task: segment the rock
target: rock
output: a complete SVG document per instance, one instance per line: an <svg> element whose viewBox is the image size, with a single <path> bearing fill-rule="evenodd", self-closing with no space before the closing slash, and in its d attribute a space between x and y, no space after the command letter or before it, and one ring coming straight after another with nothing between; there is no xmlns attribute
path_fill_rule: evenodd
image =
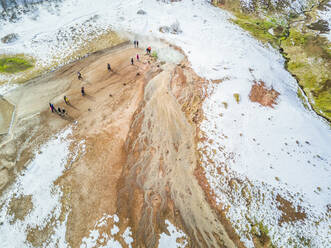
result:
<svg viewBox="0 0 331 248"><path fill-rule="evenodd" d="M169 33L170 32L170 28L167 26L163 26L159 28L159 31L162 33Z"/></svg>
<svg viewBox="0 0 331 248"><path fill-rule="evenodd" d="M18 39L18 34L14 33L10 33L12 34L9 34L1 38L1 42L7 44L14 42Z"/></svg>
<svg viewBox="0 0 331 248"><path fill-rule="evenodd" d="M161 26L159 29L160 32L165 33L179 34L183 32L182 31L180 27L180 25L178 21L176 21L176 22L170 25L170 27L168 26Z"/></svg>
<svg viewBox="0 0 331 248"><path fill-rule="evenodd" d="M142 15L146 15L147 13L147 12L141 9L137 11L137 14Z"/></svg>

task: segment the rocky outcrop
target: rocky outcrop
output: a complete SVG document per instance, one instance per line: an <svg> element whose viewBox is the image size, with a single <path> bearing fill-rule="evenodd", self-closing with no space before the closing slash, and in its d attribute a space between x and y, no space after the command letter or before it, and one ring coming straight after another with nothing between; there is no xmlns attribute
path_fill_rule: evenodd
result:
<svg viewBox="0 0 331 248"><path fill-rule="evenodd" d="M169 26L161 26L159 29L160 32L165 33L178 34L182 33L182 31L180 27L180 25L178 21L175 22Z"/></svg>
<svg viewBox="0 0 331 248"><path fill-rule="evenodd" d="M12 34L9 34L1 38L1 42L6 44L14 42L18 39L18 34L14 33L10 33Z"/></svg>
<svg viewBox="0 0 331 248"><path fill-rule="evenodd" d="M147 13L147 12L141 9L137 11L137 14L142 15L146 15Z"/></svg>

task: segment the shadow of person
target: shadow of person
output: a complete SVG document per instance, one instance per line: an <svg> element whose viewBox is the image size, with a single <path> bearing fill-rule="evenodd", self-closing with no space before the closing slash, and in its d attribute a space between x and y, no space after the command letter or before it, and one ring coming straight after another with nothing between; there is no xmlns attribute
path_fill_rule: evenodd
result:
<svg viewBox="0 0 331 248"><path fill-rule="evenodd" d="M93 96L89 95L85 93L84 97L92 101L96 101L96 98Z"/></svg>
<svg viewBox="0 0 331 248"><path fill-rule="evenodd" d="M91 82L86 79L82 79L81 81L85 84L91 84Z"/></svg>
<svg viewBox="0 0 331 248"><path fill-rule="evenodd" d="M76 121L75 120L75 119L67 114L61 117L67 121L72 122Z"/></svg>
<svg viewBox="0 0 331 248"><path fill-rule="evenodd" d="M70 103L66 105L74 109L79 110L79 109Z"/></svg>

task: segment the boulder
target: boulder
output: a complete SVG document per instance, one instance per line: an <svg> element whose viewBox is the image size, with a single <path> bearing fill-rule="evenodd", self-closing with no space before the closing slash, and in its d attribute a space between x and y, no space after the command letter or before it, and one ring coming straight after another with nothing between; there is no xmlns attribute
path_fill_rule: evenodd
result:
<svg viewBox="0 0 331 248"><path fill-rule="evenodd" d="M160 32L165 33L178 34L182 33L182 31L180 27L180 25L178 21L176 21L176 22L170 25L170 27L168 26L161 26L159 29Z"/></svg>
<svg viewBox="0 0 331 248"><path fill-rule="evenodd" d="M146 15L147 13L147 12L141 9L137 11L137 14L142 15Z"/></svg>
<svg viewBox="0 0 331 248"><path fill-rule="evenodd" d="M11 43L17 40L18 38L18 34L14 33L10 33L12 34L9 34L1 38L1 42L6 44Z"/></svg>

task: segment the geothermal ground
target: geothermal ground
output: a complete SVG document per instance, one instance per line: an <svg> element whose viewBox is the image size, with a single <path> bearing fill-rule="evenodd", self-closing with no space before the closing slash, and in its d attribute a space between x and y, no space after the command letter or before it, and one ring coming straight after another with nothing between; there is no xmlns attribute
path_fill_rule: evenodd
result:
<svg viewBox="0 0 331 248"><path fill-rule="evenodd" d="M241 244L232 230L223 226L222 220L209 204L194 174L198 161L196 129L201 117L201 106L205 81L198 77L189 66L180 50L169 47L178 57L178 63L159 62L139 49L132 48L127 42L116 47L95 53L86 58L68 65L59 70L36 79L10 92L5 99L15 106L14 117L8 134L2 136L1 160L6 166L1 171L1 184L3 193L1 213L3 217L1 228L3 233L9 229L11 235L0 238L5 247L25 245L41 246L58 242L75 247L83 246L90 247L92 242L99 246L108 244L141 247L154 247L163 242L161 234L171 237L167 228L172 223L184 231L173 243L183 246L220 246L233 247ZM42 202L32 200L41 197L41 187L48 192L50 198L59 198L54 207L42 198ZM63 117L50 111L48 102L67 111ZM139 53L140 60L131 65L129 59ZM133 239L129 244L122 235L129 232ZM27 236L13 243L13 234ZM65 227L65 237L60 238L57 230ZM49 179L41 170L46 170L45 174L61 173L57 179L55 174ZM83 80L77 80L76 71L82 72ZM63 100L65 94L71 103L67 106ZM84 86L87 95L82 96L80 90ZM97 227L98 237L90 237ZM106 64L111 63L112 71L107 71ZM30 177L30 183L18 183ZM38 214L47 211L44 219ZM11 119L10 115L3 115L4 119ZM51 148L49 142L56 142ZM165 247L171 243L165 242Z"/></svg>

